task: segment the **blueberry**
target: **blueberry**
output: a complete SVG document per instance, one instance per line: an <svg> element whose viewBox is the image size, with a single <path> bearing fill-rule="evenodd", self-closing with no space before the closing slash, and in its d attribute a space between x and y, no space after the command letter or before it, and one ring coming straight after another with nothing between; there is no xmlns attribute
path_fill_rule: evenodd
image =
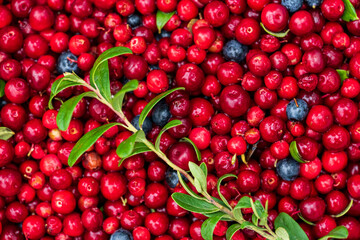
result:
<svg viewBox="0 0 360 240"><path fill-rule="evenodd" d="M131 28L135 28L141 25L142 23L142 21L141 16L135 13L135 14L130 15L127 19L127 23Z"/></svg>
<svg viewBox="0 0 360 240"><path fill-rule="evenodd" d="M161 68L157 65L149 65L149 68L152 70L157 70Z"/></svg>
<svg viewBox="0 0 360 240"><path fill-rule="evenodd" d="M132 234L128 231L124 229L120 228L111 235L110 240L133 240L133 238Z"/></svg>
<svg viewBox="0 0 360 240"><path fill-rule="evenodd" d="M293 100L289 102L286 108L286 112L287 116L290 121L303 121L306 117L308 113L309 109L307 104L306 101L305 101L301 99L296 99L296 102Z"/></svg>
<svg viewBox="0 0 360 240"><path fill-rule="evenodd" d="M320 6L323 1L324 0L305 0L305 1L309 7L313 8L318 7Z"/></svg>
<svg viewBox="0 0 360 240"><path fill-rule="evenodd" d="M161 32L159 35L158 32L155 36L156 40L158 41L162 38L169 37L171 36L171 32L169 32L165 30L161 30Z"/></svg>
<svg viewBox="0 0 360 240"><path fill-rule="evenodd" d="M163 127L169 120L172 116L170 112L169 107L167 103L163 101L160 101L154 108L152 114L152 119L154 123L155 124L161 127Z"/></svg>
<svg viewBox="0 0 360 240"><path fill-rule="evenodd" d="M303 4L303 0L281 0L281 4L286 7L289 11L290 12L292 13L297 11L301 8Z"/></svg>
<svg viewBox="0 0 360 240"><path fill-rule="evenodd" d="M62 74L65 72L70 72L68 73L74 72L78 74L79 72L80 71L76 62L77 61L77 57L69 51L61 53L61 54L58 59L57 66L57 70L58 74ZM75 61L70 61L73 60Z"/></svg>
<svg viewBox="0 0 360 240"><path fill-rule="evenodd" d="M176 171L170 168L166 171L166 173L165 178L166 182L170 188L175 188L178 184L179 183L179 179Z"/></svg>
<svg viewBox="0 0 360 240"><path fill-rule="evenodd" d="M6 105L8 103L4 100L1 100L0 103L0 109L1 111L2 107Z"/></svg>
<svg viewBox="0 0 360 240"><path fill-rule="evenodd" d="M223 49L223 53L226 59L230 61L240 62L244 60L248 51L248 47L242 44L235 40L229 40L225 45Z"/></svg>
<svg viewBox="0 0 360 240"><path fill-rule="evenodd" d="M291 158L287 158L277 162L276 170L278 174L283 180L288 181L292 181L296 179L299 174L300 170L300 165L298 162Z"/></svg>
<svg viewBox="0 0 360 240"><path fill-rule="evenodd" d="M143 123L143 127L142 125L143 130L145 133L146 135L152 128L152 120L151 122L150 118L146 117ZM131 123L137 130L141 129L139 127L139 119L140 115L135 116L132 120Z"/></svg>

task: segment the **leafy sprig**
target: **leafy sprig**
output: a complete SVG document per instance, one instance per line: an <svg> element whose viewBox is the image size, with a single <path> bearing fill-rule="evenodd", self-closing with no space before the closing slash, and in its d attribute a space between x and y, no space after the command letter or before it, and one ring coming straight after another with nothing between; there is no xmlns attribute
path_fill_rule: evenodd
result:
<svg viewBox="0 0 360 240"><path fill-rule="evenodd" d="M157 96L148 103L140 115L139 122L140 129L135 128L125 116L122 110L122 104L127 93L136 89L139 81L132 80L125 84L119 92L112 96L110 92L109 70L107 60L113 57L125 54L131 54L130 49L123 47L115 47L106 51L99 56L90 72L90 85L73 73L65 73L63 77L53 83L48 107L52 108L52 100L58 93L67 88L80 85L89 90L64 102L60 108L57 117L57 124L60 130L66 130L71 120L74 109L81 99L85 97L96 98L112 110L124 123L109 123L92 130L85 134L75 145L69 156L68 161L69 166L73 166L81 157L107 130L114 126L118 125L134 133L117 147L116 152L120 158L119 165L126 159L137 154L151 151L177 172L180 183L188 193L173 193L172 197L179 206L188 211L203 214L209 218L203 222L201 233L205 240L212 240L215 227L219 221L228 221L232 223L226 232L226 238L230 240L238 230L249 229L269 240L287 240L308 239L305 233L295 220L285 213L280 213L275 220L275 230L270 228L268 222L268 205L263 206L259 200L255 201L251 198L246 196L240 198L236 206L232 207L220 191L222 181L227 178L238 178L232 174L226 174L218 180L217 189L220 199L211 196L207 191L207 178L208 172L205 163L198 164L189 162L189 173L171 162L168 158L160 149L160 140L163 133L169 129L181 124L181 120L174 120L166 124L160 132L154 144L150 142L142 129L143 122L153 107L164 98L173 92L183 88L171 89ZM346 228L340 226L332 231L330 236L324 239L348 236ZM253 212L251 222L245 219L241 210L246 208L251 208ZM185 138L181 140L191 143L195 149L198 159L201 160L201 153L190 139ZM186 178L190 184L196 188L196 194L185 181L182 176Z"/></svg>

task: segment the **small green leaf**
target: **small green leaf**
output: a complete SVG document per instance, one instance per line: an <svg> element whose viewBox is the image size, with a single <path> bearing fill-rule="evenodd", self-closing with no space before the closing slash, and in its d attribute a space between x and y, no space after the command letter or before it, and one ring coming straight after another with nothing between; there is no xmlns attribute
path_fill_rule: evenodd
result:
<svg viewBox="0 0 360 240"><path fill-rule="evenodd" d="M227 240L231 240L231 239L236 232L241 229L241 225L236 223L236 224L231 225L228 229L226 233L226 238Z"/></svg>
<svg viewBox="0 0 360 240"><path fill-rule="evenodd" d="M294 160L296 160L296 161L301 163L305 163L307 162L303 160L298 150L295 139L294 141L291 142L289 148L290 153Z"/></svg>
<svg viewBox="0 0 360 240"><path fill-rule="evenodd" d="M267 29L266 28L262 22L260 22L261 27L263 28L265 32L273 36L278 38L282 38L286 37L290 30L289 28L287 31L283 32L273 32Z"/></svg>
<svg viewBox="0 0 360 240"><path fill-rule="evenodd" d="M232 209L230 205L226 199L221 192L220 189L221 184L222 180L227 179L225 178L233 177L237 179L237 176L233 174L226 174L222 176L218 179L217 186L217 190L220 197L223 202L231 209Z"/></svg>
<svg viewBox="0 0 360 240"><path fill-rule="evenodd" d="M327 240L331 238L338 239L346 239L348 236L348 231L346 227L342 226L339 226L333 229L333 230L329 232L329 234L319 239L320 240Z"/></svg>
<svg viewBox="0 0 360 240"><path fill-rule="evenodd" d="M240 208L236 208L236 210L234 207L233 212L235 220L236 219L243 219L243 217L242 212Z"/></svg>
<svg viewBox="0 0 360 240"><path fill-rule="evenodd" d="M64 73L64 77L61 78L57 80L52 84L48 107L51 109L53 109L52 100L58 93L67 88L74 86L82 85L86 85L86 82L76 75L77 74L71 73Z"/></svg>
<svg viewBox="0 0 360 240"><path fill-rule="evenodd" d="M160 34L162 29L175 13L175 10L174 12L166 13L159 10L158 10L156 14L156 23L159 34Z"/></svg>
<svg viewBox="0 0 360 240"><path fill-rule="evenodd" d="M244 196L245 197L241 197L241 198L238 202L234 209L236 209L251 208L252 207L251 202L251 201L250 197Z"/></svg>
<svg viewBox="0 0 360 240"><path fill-rule="evenodd" d="M118 166L120 166L126 158L132 157L132 156L143 153L151 151L152 150L148 148L144 143L140 142L136 142L132 152L131 154L124 158L121 158L118 164Z"/></svg>
<svg viewBox="0 0 360 240"><path fill-rule="evenodd" d="M94 92L88 91L90 92L85 92L81 94L74 97L73 97L62 104L59 110L56 120L58 128L62 131L65 131L69 126L74 110L76 106L81 100L82 98L86 97L90 97L97 98L97 96Z"/></svg>
<svg viewBox="0 0 360 240"><path fill-rule="evenodd" d="M220 211L217 207L212 204L207 202L206 200L198 199L186 194L176 192L172 194L172 197L175 202L181 207L186 210L193 212L204 214L205 213L212 213Z"/></svg>
<svg viewBox="0 0 360 240"><path fill-rule="evenodd" d="M167 96L174 92L178 90L184 90L184 88L182 87L178 88L175 88L162 93L154 98L145 106L140 115L139 120L139 124L140 128L141 128L145 119L153 107L160 101Z"/></svg>
<svg viewBox="0 0 360 240"><path fill-rule="evenodd" d="M251 222L247 221L244 221L241 225L241 229L257 229L261 231L263 231L263 229L258 227Z"/></svg>
<svg viewBox="0 0 360 240"><path fill-rule="evenodd" d="M139 132L138 130L137 132L136 132L128 138L119 144L119 145L116 150L117 155L121 158L127 158L132 152L134 148L136 139Z"/></svg>
<svg viewBox="0 0 360 240"><path fill-rule="evenodd" d="M276 229L275 232L277 235L278 236L282 239L280 240L290 240L290 238L288 232L282 227L280 227Z"/></svg>
<svg viewBox="0 0 360 240"><path fill-rule="evenodd" d="M71 152L68 159L68 164L70 167L73 166L80 156L90 148L97 140L100 137L109 129L114 126L118 125L122 125L119 123L108 123L110 124L103 125L90 131L78 140Z"/></svg>
<svg viewBox="0 0 360 240"><path fill-rule="evenodd" d="M345 7L344 13L343 14L341 18L345 21L347 22L354 21L359 19L356 13L356 11L354 7L350 1L348 0L343 0Z"/></svg>
<svg viewBox="0 0 360 240"><path fill-rule="evenodd" d="M336 70L340 77L341 81L342 84L343 82L343 81L349 78L349 71L341 69L338 69Z"/></svg>
<svg viewBox="0 0 360 240"><path fill-rule="evenodd" d="M205 198L201 197L198 195L186 184L179 171L177 171L177 173L179 180L180 184L182 185L189 195L195 198L199 199L203 199Z"/></svg>
<svg viewBox="0 0 360 240"><path fill-rule="evenodd" d="M4 92L5 86L6 84L4 80L0 79L0 97L3 97L4 96Z"/></svg>
<svg viewBox="0 0 360 240"><path fill-rule="evenodd" d="M203 162L202 162L199 167L201 168L205 175L206 178L208 174L208 173L206 164Z"/></svg>
<svg viewBox="0 0 360 240"><path fill-rule="evenodd" d="M308 240L308 238L304 231L303 230L295 220L287 214L283 212L281 212L275 220L274 224L276 229L280 227L284 228L286 230L290 237L290 240Z"/></svg>
<svg viewBox="0 0 360 240"><path fill-rule="evenodd" d="M264 208L259 200L257 200L254 202L251 198L250 200L251 206L255 215L260 219L262 215L265 211Z"/></svg>
<svg viewBox="0 0 360 240"><path fill-rule="evenodd" d="M186 137L183 138L179 140L182 142L187 142L191 144L194 148L197 156L198 161L201 161L201 153L200 151L194 143L193 141Z"/></svg>
<svg viewBox="0 0 360 240"><path fill-rule="evenodd" d="M335 215L330 215L333 217L338 218L343 216L349 211L353 204L353 199L351 199L349 203L345 209L340 213Z"/></svg>
<svg viewBox="0 0 360 240"><path fill-rule="evenodd" d="M255 215L257 214L253 214L252 217L252 223L256 226L258 226L258 222L259 218Z"/></svg>
<svg viewBox="0 0 360 240"><path fill-rule="evenodd" d="M0 139L3 140L7 140L11 138L15 133L10 129L6 127L0 127Z"/></svg>
<svg viewBox="0 0 360 240"><path fill-rule="evenodd" d="M313 226L315 226L315 224L307 220L306 220L299 212L298 217L307 224Z"/></svg>
<svg viewBox="0 0 360 240"><path fill-rule="evenodd" d="M196 164L192 162L189 162L189 167L190 171L194 177L195 179L195 184L197 180L200 185L200 189L197 188L198 193L207 192L207 180L205 175L202 169Z"/></svg>
<svg viewBox="0 0 360 240"><path fill-rule="evenodd" d="M115 110L121 112L122 110L122 106L125 95L128 92L135 91L133 90L137 89L138 85L139 82L136 80L129 80L121 89L121 90L116 93L113 98L111 102Z"/></svg>
<svg viewBox="0 0 360 240"><path fill-rule="evenodd" d="M160 150L160 143L162 134L169 129L180 125L182 124L181 120L176 119L174 120L173 120L167 123L162 129L157 137L156 141L155 142L155 148L158 150Z"/></svg>
<svg viewBox="0 0 360 240"><path fill-rule="evenodd" d="M215 228L217 224L220 220L225 214L226 213L220 212L218 213L212 217L211 217L204 221L201 227L201 234L204 239L205 240L212 240L213 238L213 233Z"/></svg>
<svg viewBox="0 0 360 240"><path fill-rule="evenodd" d="M107 50L100 55L96 60L94 64L92 69L90 71L90 82L92 86L97 88L100 92L100 93L104 98L110 102L111 100L110 84L109 77L109 70L107 60L114 57L125 54L132 54L132 52L129 48L123 47L114 47Z"/></svg>

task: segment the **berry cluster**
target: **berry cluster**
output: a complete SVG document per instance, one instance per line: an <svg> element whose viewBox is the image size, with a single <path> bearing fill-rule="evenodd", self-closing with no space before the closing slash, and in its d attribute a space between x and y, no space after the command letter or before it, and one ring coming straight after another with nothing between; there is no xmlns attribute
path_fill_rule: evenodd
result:
<svg viewBox="0 0 360 240"><path fill-rule="evenodd" d="M330 233L331 238L360 239L360 19L360 0L95 0L0 0L0 240L81 240L204 240L223 240L230 236L233 240L256 239L292 239L291 229L278 230L276 219L284 212L292 217L310 240L322 238ZM201 230L204 222L215 216L190 211L175 198L181 194L200 194L231 218L218 218L209 236ZM194 164L204 170L206 189L198 186L203 179L196 177ZM233 214L244 198L240 221ZM266 221L256 212L258 202L265 215ZM232 232L234 222L251 224L244 225ZM98 138L85 141L83 136L95 135L100 132ZM124 54L112 54L126 48ZM136 147L137 138L143 145Z"/></svg>

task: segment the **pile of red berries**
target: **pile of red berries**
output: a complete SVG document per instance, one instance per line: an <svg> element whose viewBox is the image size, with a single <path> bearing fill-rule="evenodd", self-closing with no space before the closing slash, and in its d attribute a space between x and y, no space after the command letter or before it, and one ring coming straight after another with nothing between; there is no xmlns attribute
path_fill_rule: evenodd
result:
<svg viewBox="0 0 360 240"><path fill-rule="evenodd" d="M138 88L125 96L123 111L128 120L135 122L148 102L162 92L175 87L184 87L186 91L177 91L169 95L153 112L146 125L147 138L154 143L164 124L176 118L183 124L170 129L161 136L160 148L173 163L188 171L188 162L200 163L192 144L178 140L187 136L201 152L201 161L208 167L207 188L212 196L219 197L216 187L218 178L229 173L236 174L239 179L226 182L219 190L233 207L243 195L268 204L270 228L279 212L284 212L296 219L310 239L322 238L337 226L345 226L349 233L348 239L360 239L360 30L360 0L141 0L0 0L0 80L0 125L14 132L14 136L7 140L0 140L0 240L40 239L45 240L131 240L191 240L202 240L200 229L205 216L183 210L170 196L173 192L186 193L175 173L151 151L126 159L120 167L116 147L133 134L120 126L112 127L79 159L75 166L69 168L68 157L76 142L86 133L106 123L122 121L112 110L97 99L84 98L76 105L69 128L65 131L58 130L56 116L62 102L87 90L80 85L62 91L55 98L53 110L48 108L52 83L66 72L75 72L89 83L89 73L98 55L115 46L126 46L135 54L111 58L108 63L112 95L116 94L128 80L140 80ZM244 229L234 235L233 240L264 239L252 230ZM229 223L221 220L214 230L214 240L224 240ZM172 16L160 30L157 12ZM243 211L245 219L251 218L252 210Z"/></svg>

